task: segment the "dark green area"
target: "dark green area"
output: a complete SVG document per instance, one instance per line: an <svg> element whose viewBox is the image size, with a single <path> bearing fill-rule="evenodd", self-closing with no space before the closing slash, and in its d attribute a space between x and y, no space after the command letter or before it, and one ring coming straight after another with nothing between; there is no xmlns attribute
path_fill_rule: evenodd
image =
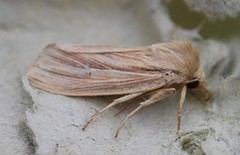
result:
<svg viewBox="0 0 240 155"><path fill-rule="evenodd" d="M176 25L185 29L193 29L198 27L201 25L200 31L199 32L201 36L205 39L213 38L218 39L229 39L233 37L240 37L240 15L234 18L232 17L227 17L224 19L208 19L205 15L190 8L187 5L183 0L173 0L166 4L167 5L170 17Z"/></svg>

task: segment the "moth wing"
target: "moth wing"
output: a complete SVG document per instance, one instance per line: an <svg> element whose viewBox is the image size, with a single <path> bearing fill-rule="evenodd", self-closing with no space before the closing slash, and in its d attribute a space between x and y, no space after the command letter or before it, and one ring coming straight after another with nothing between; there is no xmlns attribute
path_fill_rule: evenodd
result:
<svg viewBox="0 0 240 155"><path fill-rule="evenodd" d="M148 47L132 48L128 48L104 46L89 46L52 44L52 45L47 46L30 69L28 73L28 78L31 85L40 89L53 93L71 96L89 96L112 95L128 94L130 93L150 91L164 86L169 79L165 76L165 71L158 64L155 59L155 55L157 54Z"/></svg>

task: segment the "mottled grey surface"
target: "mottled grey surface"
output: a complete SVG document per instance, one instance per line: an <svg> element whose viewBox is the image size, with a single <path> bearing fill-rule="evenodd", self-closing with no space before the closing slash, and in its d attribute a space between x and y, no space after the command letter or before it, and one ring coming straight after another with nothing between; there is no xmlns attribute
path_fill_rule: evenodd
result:
<svg viewBox="0 0 240 155"><path fill-rule="evenodd" d="M240 10L240 1L238 0L185 0L189 6L198 11L202 12L209 18L214 18L212 19L220 18L224 18L229 16L231 17L235 17L239 14Z"/></svg>
<svg viewBox="0 0 240 155"><path fill-rule="evenodd" d="M145 1L123 0L60 1L54 0L43 2L27 0L23 1L0 1L0 128L0 154L37 154L41 155L84 154L188 154L239 154L240 136L239 115L240 109L239 98L240 94L239 51L239 40L233 39L227 42L222 42L214 40L201 40L197 30L185 30L175 26L168 16L166 9L158 0ZM50 42L87 44L144 45L171 40L172 31L176 34L178 38L188 38L194 40L194 46L198 47L201 56L202 64L205 69L209 86L214 94L213 102L205 104L197 94L189 92L184 109L183 119L180 138L176 134L176 116L179 97L177 93L168 99L146 108L138 113L128 121L126 125L121 131L117 139L113 138L115 130L121 121L131 109L125 111L115 117L112 116L118 111L119 107L112 108L103 114L97 119L83 132L81 128L88 118L97 110L105 106L112 101L115 97L80 97L74 98L51 94L32 88L26 78L26 72L43 48Z"/></svg>

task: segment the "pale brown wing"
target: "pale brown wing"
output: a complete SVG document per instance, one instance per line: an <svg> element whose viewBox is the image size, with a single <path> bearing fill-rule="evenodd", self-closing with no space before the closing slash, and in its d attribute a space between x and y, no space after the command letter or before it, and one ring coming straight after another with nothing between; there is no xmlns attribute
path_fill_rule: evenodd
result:
<svg viewBox="0 0 240 155"><path fill-rule="evenodd" d="M161 52L153 50L152 46L137 48L121 48L106 46L96 46L64 45L54 44L47 46L30 69L29 74L29 80L31 85L40 89L53 93L72 96L90 96L126 94L145 91L149 91L177 83L179 83L183 80L173 64L165 65L170 60L165 59Z"/></svg>

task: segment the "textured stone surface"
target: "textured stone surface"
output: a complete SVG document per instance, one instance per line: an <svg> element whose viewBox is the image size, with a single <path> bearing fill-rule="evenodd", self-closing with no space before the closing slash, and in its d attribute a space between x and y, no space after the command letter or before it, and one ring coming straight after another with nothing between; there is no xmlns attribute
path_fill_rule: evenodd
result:
<svg viewBox="0 0 240 155"><path fill-rule="evenodd" d="M240 137L239 114L240 109L239 100L240 93L239 57L239 41L235 39L226 43L212 40L201 40L196 30L188 31L175 26L168 16L164 5L157 0L147 1L119 0L106 0L76 1L72 0L68 2L53 0L47 2L26 0L21 2L15 1L0 1L0 108L0 154L37 154L41 155L56 154L142 154L150 153L157 154L239 154ZM196 93L188 93L184 110L181 135L176 136L176 116L179 97L177 93L169 98L142 110L129 120L117 139L113 138L116 129L121 121L131 109L125 111L114 117L112 116L121 108L117 106L110 109L93 122L83 133L82 126L94 112L110 103L116 97L78 97L74 98L51 94L32 88L26 79L26 72L46 44L54 42L62 43L101 44L130 45L144 45L171 40L172 31L176 33L178 38L188 38L195 40L194 45L199 49L203 66L205 70L210 89L215 93L212 103L205 104Z"/></svg>
<svg viewBox="0 0 240 155"><path fill-rule="evenodd" d="M204 13L208 18L224 18L229 16L231 17L235 17L239 14L240 10L240 2L237 0L200 0L202 1L196 0L185 0L189 6L190 6L196 10L197 10Z"/></svg>

